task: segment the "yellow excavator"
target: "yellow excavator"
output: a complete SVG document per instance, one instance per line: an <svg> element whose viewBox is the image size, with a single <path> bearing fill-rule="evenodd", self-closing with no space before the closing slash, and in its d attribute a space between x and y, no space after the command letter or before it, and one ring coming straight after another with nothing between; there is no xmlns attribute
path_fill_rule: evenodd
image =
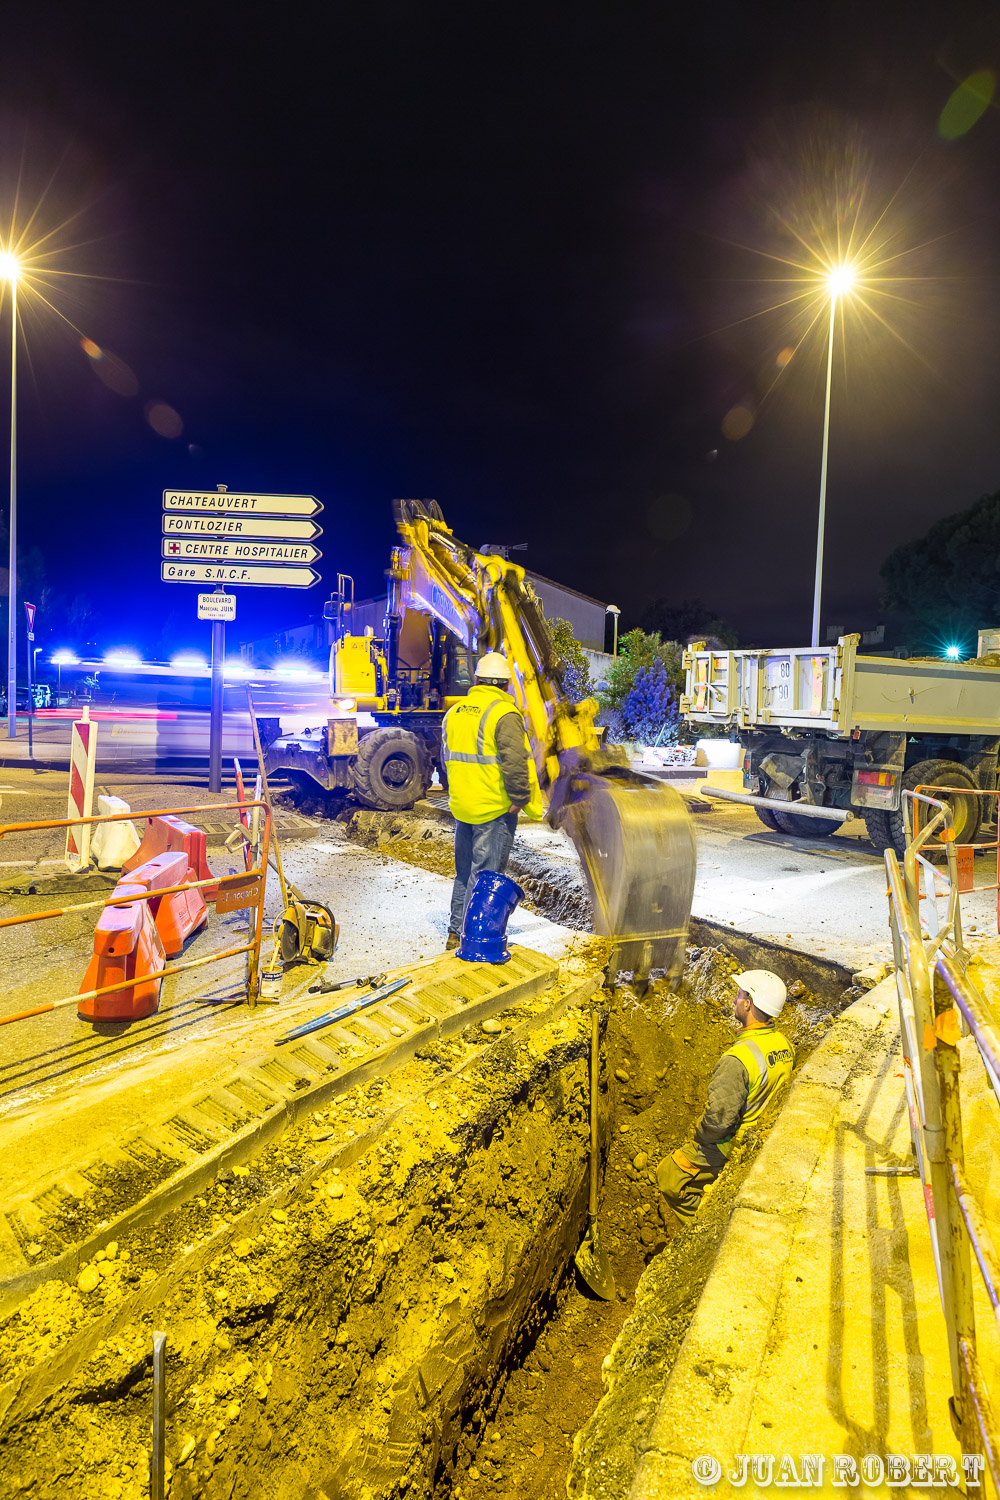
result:
<svg viewBox="0 0 1000 1500"><path fill-rule="evenodd" d="M564 830L576 845L591 892L596 932L616 940L610 968L646 977L652 968L679 974L694 884L695 850L690 819L682 798L664 782L631 770L622 750L603 747L594 720L599 705L591 698L575 704L563 690L564 662L555 650L538 600L521 567L498 554L481 555L455 538L435 501L399 500L393 503L400 544L392 552L382 636L352 633L353 581L343 574L324 614L335 625L330 667L332 712L324 729L271 740L264 753L268 771L312 780L328 791L348 792L366 806L403 811L425 794L440 756L443 713L471 687L478 655L501 650L511 667L513 694L523 714L551 825Z"/></svg>

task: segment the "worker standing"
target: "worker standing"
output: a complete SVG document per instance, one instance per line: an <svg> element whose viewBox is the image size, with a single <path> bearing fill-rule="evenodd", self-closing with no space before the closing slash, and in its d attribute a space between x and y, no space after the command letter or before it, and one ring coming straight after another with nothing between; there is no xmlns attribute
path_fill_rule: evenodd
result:
<svg viewBox="0 0 1000 1500"><path fill-rule="evenodd" d="M791 1076L794 1063L794 1048L774 1026L786 1000L786 986L776 973L754 969L734 976L737 987L734 1014L739 1033L736 1041L719 1060L710 1079L707 1105L694 1130L694 1139L659 1163L655 1178L670 1210L682 1221L691 1219L699 1208L705 1189L717 1179L729 1156L734 1140L759 1118L766 1104Z"/></svg>
<svg viewBox="0 0 1000 1500"><path fill-rule="evenodd" d="M544 809L535 765L528 746L524 720L511 695L511 672L504 655L491 651L478 662L474 684L465 698L450 708L443 720L442 769L450 797L450 807L455 820L455 878L451 903L447 949L458 947L469 890L476 874L483 870L505 873L520 811L524 809L529 817L540 820Z"/></svg>

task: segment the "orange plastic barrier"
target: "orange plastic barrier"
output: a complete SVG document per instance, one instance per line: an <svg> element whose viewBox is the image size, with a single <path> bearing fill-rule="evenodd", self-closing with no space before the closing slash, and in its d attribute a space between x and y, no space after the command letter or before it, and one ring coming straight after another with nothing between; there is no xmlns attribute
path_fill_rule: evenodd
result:
<svg viewBox="0 0 1000 1500"><path fill-rule="evenodd" d="M94 952L81 986L82 993L158 973L164 967L165 953L146 899L125 905L106 908L98 922L94 938ZM106 995L79 1001L78 1016L90 1020L136 1020L152 1014L158 1008L161 979L155 979ZM145 895L144 886L123 881L115 889L114 896Z"/></svg>
<svg viewBox="0 0 1000 1500"><path fill-rule="evenodd" d="M152 911L155 926L167 957L172 958L179 956L188 937L205 926L208 920L208 912L201 888L191 888L151 899L148 904ZM161 854L128 873L127 883L151 892L183 884L189 878L187 854L183 851ZM115 894L120 895L124 893L120 888Z"/></svg>
<svg viewBox="0 0 1000 1500"><path fill-rule="evenodd" d="M207 836L204 831L176 816L163 815L148 817L140 846L134 855L123 864L123 874L131 872L152 858L164 853L184 851L188 858L188 880L209 880L212 873L208 867L206 850ZM209 900L215 899L217 886L204 887L204 897Z"/></svg>

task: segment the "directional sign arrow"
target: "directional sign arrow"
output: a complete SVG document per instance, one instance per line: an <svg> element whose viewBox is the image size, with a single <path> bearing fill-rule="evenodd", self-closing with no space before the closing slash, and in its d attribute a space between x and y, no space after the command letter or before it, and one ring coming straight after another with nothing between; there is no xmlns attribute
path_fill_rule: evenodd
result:
<svg viewBox="0 0 1000 1500"><path fill-rule="evenodd" d="M226 563L208 563L163 561L161 565L161 580L190 583L206 583L234 585L307 588L320 581L320 575L310 567L261 566Z"/></svg>
<svg viewBox="0 0 1000 1500"><path fill-rule="evenodd" d="M201 512L301 516L314 516L323 510L322 504L313 496L294 495L242 494L216 491L201 492L166 490L162 493L164 510L170 512Z"/></svg>
<svg viewBox="0 0 1000 1500"><path fill-rule="evenodd" d="M266 538L309 541L322 535L322 529L315 521L286 518L264 518L248 515L196 515L164 513L162 530L165 535L210 536L229 538L260 537Z"/></svg>
<svg viewBox="0 0 1000 1500"><path fill-rule="evenodd" d="M175 561L198 560L224 560L246 562L307 564L321 559L321 551L311 544L294 541L238 540L207 539L199 537L165 537L162 542L162 556Z"/></svg>

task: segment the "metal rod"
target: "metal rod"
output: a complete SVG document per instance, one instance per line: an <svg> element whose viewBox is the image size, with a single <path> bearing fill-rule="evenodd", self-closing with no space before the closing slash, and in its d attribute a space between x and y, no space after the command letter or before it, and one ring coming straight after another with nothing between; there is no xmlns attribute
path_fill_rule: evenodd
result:
<svg viewBox="0 0 1000 1500"><path fill-rule="evenodd" d="M976 1421L986 1451L985 1456L993 1482L995 1493L1000 1493L1000 1443L996 1421L975 1352L966 1342L962 1340L960 1352Z"/></svg>
<svg viewBox="0 0 1000 1500"><path fill-rule="evenodd" d="M986 1221L973 1194L962 1167L953 1160L951 1167L960 1209L982 1276L995 1315L1000 1323L1000 1262Z"/></svg>
<svg viewBox="0 0 1000 1500"><path fill-rule="evenodd" d="M589 1214L591 1220L596 1219L598 1208L597 1156L598 1098L599 1029L597 1007L593 1006L592 1014L590 1072L590 1181Z"/></svg>
<svg viewBox="0 0 1000 1500"><path fill-rule="evenodd" d="M1000 1075L1000 1040L993 1025L983 1013L972 985L947 954L938 953L935 964L935 971L944 980L980 1049L988 1059L994 1071Z"/></svg>
<svg viewBox="0 0 1000 1500"><path fill-rule="evenodd" d="M280 1045L359 1013L381 1002L410 983L411 977L407 976L392 982L370 995L340 1007L336 1010L322 1015L275 1039L275 1046Z"/></svg>
<svg viewBox="0 0 1000 1500"><path fill-rule="evenodd" d="M16 280L13 276L10 281L11 293L11 386L10 411L9 557L8 606L8 680L7 731L9 739L15 739L17 732L16 694L17 535L16 452L16 401L17 303Z"/></svg>
<svg viewBox="0 0 1000 1500"><path fill-rule="evenodd" d="M153 1332L153 1403L152 1426L152 1454L150 1478L150 1488L151 1500L164 1500L165 1486L165 1408L166 1402L165 1379L165 1355L166 1335L162 1332Z"/></svg>
<svg viewBox="0 0 1000 1500"><path fill-rule="evenodd" d="M831 300L825 404L818 521L811 644L814 648L819 646L821 604L823 570L825 519L831 401L833 354L837 294L832 292Z"/></svg>
<svg viewBox="0 0 1000 1500"><path fill-rule="evenodd" d="M222 877L214 876L206 879L153 890L135 889L134 894L108 897L60 908L55 908L39 912L23 914L8 918L0 918L0 929L98 908L117 907L135 902L153 900L165 896L218 884ZM252 878L262 874L262 870L248 872ZM126 876L119 884L128 882ZM208 897L209 902L216 897Z"/></svg>
<svg viewBox="0 0 1000 1500"><path fill-rule="evenodd" d="M696 788L699 795L707 794L718 799L767 808L772 811L793 813L829 821L843 822L856 815L852 810L818 807L797 801L785 802L752 794L740 793L727 789L717 789L707 782Z"/></svg>
<svg viewBox="0 0 1000 1500"><path fill-rule="evenodd" d="M264 759L250 683L246 683L246 692L254 741L262 787L264 803L270 811L271 801ZM283 905L286 909L288 905L287 890L277 833L275 828L273 832L275 854Z"/></svg>

